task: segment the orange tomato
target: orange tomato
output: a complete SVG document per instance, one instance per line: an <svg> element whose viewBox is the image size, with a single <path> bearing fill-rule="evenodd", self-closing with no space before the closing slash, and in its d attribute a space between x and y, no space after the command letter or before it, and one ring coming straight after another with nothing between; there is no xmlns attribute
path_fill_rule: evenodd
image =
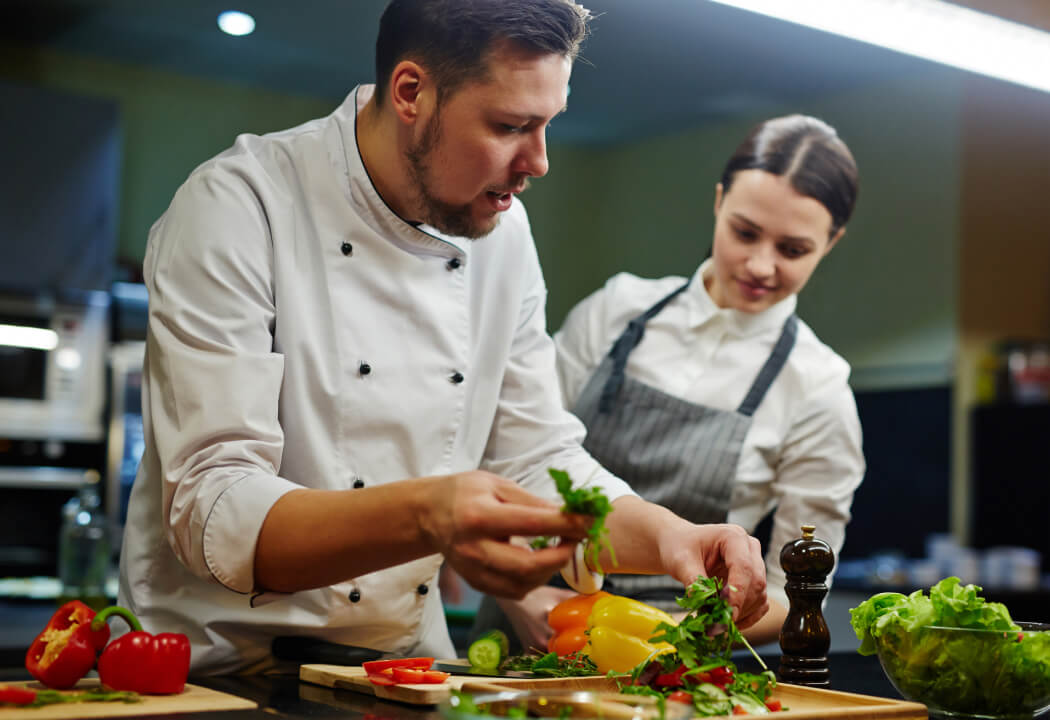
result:
<svg viewBox="0 0 1050 720"><path fill-rule="evenodd" d="M590 595L578 595L568 598L557 605L548 613L548 623L556 634L571 628L580 627L586 627L589 615L594 604L598 599L611 595L603 590Z"/></svg>
<svg viewBox="0 0 1050 720"><path fill-rule="evenodd" d="M548 651L555 652L560 656L565 656L582 649L587 644L588 636L585 634L586 626L577 626L563 631L554 635L548 643Z"/></svg>

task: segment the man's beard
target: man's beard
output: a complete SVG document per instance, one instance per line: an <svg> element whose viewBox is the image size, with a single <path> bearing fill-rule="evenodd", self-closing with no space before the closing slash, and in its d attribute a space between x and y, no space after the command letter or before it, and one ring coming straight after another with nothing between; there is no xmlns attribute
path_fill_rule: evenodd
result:
<svg viewBox="0 0 1050 720"><path fill-rule="evenodd" d="M489 223L482 225L474 220L471 204L457 205L440 200L433 194L429 177L429 158L440 137L440 109L428 123L419 142L408 148L405 152L411 176L417 190L417 205L422 215L421 220L441 232L453 236L475 239L483 237L494 230L499 221L499 214Z"/></svg>

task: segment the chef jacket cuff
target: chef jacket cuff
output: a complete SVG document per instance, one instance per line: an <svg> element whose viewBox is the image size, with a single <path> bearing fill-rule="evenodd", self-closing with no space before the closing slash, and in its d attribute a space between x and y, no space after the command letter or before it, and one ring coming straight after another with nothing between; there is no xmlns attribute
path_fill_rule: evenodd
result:
<svg viewBox="0 0 1050 720"><path fill-rule="evenodd" d="M568 564L561 569L561 575L570 588L581 594L592 594L601 590L604 580L604 574L588 569L584 555L584 542L576 544L573 557Z"/></svg>
<svg viewBox="0 0 1050 720"><path fill-rule="evenodd" d="M260 472L247 474L224 491L213 504L205 524L203 536L203 551L206 564L215 579L228 588L239 593L251 593L254 588L254 563L258 537L263 523L272 506L286 493L302 487L275 475Z"/></svg>

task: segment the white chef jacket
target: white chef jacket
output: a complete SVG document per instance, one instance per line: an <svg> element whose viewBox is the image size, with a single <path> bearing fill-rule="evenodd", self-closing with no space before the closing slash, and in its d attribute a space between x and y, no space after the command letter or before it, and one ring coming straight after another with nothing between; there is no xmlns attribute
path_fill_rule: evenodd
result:
<svg viewBox="0 0 1050 720"><path fill-rule="evenodd" d="M816 524L816 536L827 541L837 555L844 541L853 495L864 475L861 429L852 392L848 385L849 365L799 320L796 343L785 364L755 412L741 452L727 520L753 532L760 520L775 506L771 539L766 555L769 594L787 605L779 553L784 544L800 536L802 523ZM642 341L629 356L626 373L637 380L686 401L724 410L737 410L797 304L794 294L757 315L716 306L705 288L702 274L711 272L710 259L698 268L689 288L647 323ZM554 337L558 352L558 370L566 407L573 407L589 377L629 322L686 281L682 276L648 280L622 272L576 306Z"/></svg>
<svg viewBox="0 0 1050 720"><path fill-rule="evenodd" d="M390 211L371 183L356 146L355 118L374 90L362 85L331 115L284 132L238 137L233 147L195 169L151 231L143 269L151 300L142 394L146 447L131 499L121 561L120 601L138 614L147 630L181 632L191 637L194 672L256 671L271 668L270 643L274 635L301 634L398 653L452 656L436 577L442 558L438 554L316 590L254 596L253 565L257 537L268 510L283 494L297 488L347 489L482 468L512 479L540 496L559 499L547 468L565 468L575 479L591 478L612 500L633 491L601 468L580 446L585 429L559 402L553 342L545 330L545 287L524 207L516 200L489 237L472 242L411 225Z"/></svg>

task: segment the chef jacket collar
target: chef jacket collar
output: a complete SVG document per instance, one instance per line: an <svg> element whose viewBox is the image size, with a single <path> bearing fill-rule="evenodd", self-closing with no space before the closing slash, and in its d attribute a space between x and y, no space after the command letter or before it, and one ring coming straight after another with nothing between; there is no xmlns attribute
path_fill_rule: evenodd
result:
<svg viewBox="0 0 1050 720"><path fill-rule="evenodd" d="M397 215L378 193L364 165L356 139L356 118L373 94L376 86L369 84L357 86L336 111L343 143L349 184L349 200L364 221L381 236L407 252L464 260L467 255L466 249L470 244L469 240L444 234L425 224L414 225Z"/></svg>
<svg viewBox="0 0 1050 720"><path fill-rule="evenodd" d="M717 317L721 318L731 333L743 337L761 334L770 330L779 330L787 318L795 311L797 303L797 295L793 294L760 313L747 313L735 309L719 307L710 296L704 283L704 275L713 272L713 261L709 258L703 262L694 274L687 292L689 299L689 320L692 327L698 327Z"/></svg>

